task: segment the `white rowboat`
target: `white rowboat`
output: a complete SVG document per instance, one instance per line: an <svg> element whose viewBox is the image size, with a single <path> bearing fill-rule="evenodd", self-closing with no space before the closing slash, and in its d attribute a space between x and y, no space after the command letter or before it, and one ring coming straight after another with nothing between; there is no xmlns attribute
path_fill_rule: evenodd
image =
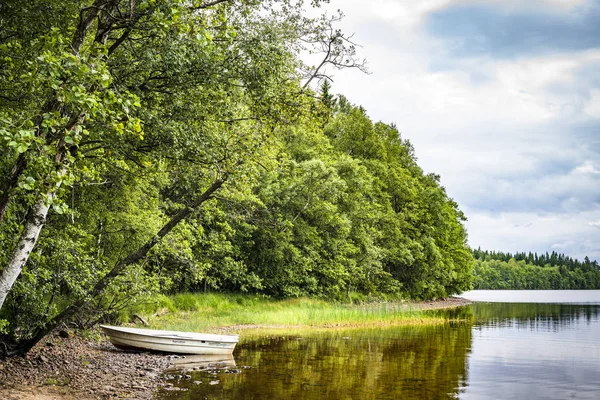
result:
<svg viewBox="0 0 600 400"><path fill-rule="evenodd" d="M115 347L126 350L149 351L155 351L171 353L188 354L199 354L203 355L216 354L231 354L240 338L236 335L220 335L189 332L168 331L99 325L108 336L111 342Z"/></svg>

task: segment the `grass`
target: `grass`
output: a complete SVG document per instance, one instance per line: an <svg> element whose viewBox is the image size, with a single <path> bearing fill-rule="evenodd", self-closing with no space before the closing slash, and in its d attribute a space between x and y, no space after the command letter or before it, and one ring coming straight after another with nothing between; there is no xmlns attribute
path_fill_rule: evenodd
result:
<svg viewBox="0 0 600 400"><path fill-rule="evenodd" d="M151 328L170 330L215 332L227 328L234 332L244 329L272 330L281 328L292 329L320 329L410 325L436 325L446 323L448 319L438 314L412 310L409 303L374 303L363 305L349 305L304 298L285 300L273 300L258 296L245 295L201 294L183 293L172 296L158 296L149 301L142 302L131 309L131 313L140 314L148 320Z"/></svg>

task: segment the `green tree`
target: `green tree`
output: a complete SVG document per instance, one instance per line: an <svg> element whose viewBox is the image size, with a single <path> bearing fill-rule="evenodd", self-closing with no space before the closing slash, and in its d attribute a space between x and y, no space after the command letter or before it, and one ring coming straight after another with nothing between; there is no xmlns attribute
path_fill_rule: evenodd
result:
<svg viewBox="0 0 600 400"><path fill-rule="evenodd" d="M132 1L110 0L80 1L21 9L14 2L3 3L1 19L6 28L0 46L3 65L2 84L4 96L0 101L0 133L3 154L0 211L0 236L4 247L0 280L0 305L6 314L4 304L16 280L31 257L50 208L59 213L68 213L67 194L77 184L84 188L81 196L94 195L89 186L115 185L118 173L141 176L150 183L141 200L147 204L137 204L127 213L138 213L151 204L152 222L139 229L127 225L127 216L116 224L135 235L108 234L112 215L82 218L81 230L98 238L95 247L87 251L96 256L95 271L82 292L62 300L61 307L51 308L40 322L24 330L15 326L6 342L20 352L26 351L57 323L72 316L85 305L102 297L109 284L137 268L138 263L172 230L195 213L218 192L242 195L255 164L268 150L269 138L278 127L290 123L311 99L299 84L302 73L297 44L302 36L318 34L323 22L302 17L302 2L216 0L211 2L154 0ZM111 255L101 247L110 245L120 249ZM127 194L128 188L112 193L116 198ZM75 209L70 220L75 226ZM343 53L343 43L335 45ZM14 293L13 306L20 294ZM41 35L43 26L51 28ZM45 20L40 29L34 25Z"/></svg>

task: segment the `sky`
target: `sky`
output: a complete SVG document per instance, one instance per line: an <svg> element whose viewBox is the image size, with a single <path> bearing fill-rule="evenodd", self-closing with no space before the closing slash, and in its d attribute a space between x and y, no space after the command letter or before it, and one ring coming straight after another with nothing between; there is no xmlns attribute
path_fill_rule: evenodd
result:
<svg viewBox="0 0 600 400"><path fill-rule="evenodd" d="M333 92L346 95L352 103L364 106L373 120L397 124L403 137L413 143L421 168L439 174L450 197L455 199L468 217L467 226L470 246L499 251L555 251L579 258L600 259L600 0L331 0L328 10L341 9L346 16L339 27L361 45L359 55L367 59L369 76L355 70L333 71Z"/></svg>

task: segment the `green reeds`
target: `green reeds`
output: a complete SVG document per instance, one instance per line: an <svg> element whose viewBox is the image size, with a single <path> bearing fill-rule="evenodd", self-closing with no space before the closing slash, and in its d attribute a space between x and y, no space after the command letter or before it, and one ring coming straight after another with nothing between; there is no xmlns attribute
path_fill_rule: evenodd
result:
<svg viewBox="0 0 600 400"><path fill-rule="evenodd" d="M130 312L144 315L149 322L151 328L168 330L213 332L225 329L234 332L244 329L300 329L345 328L408 325L434 325L446 323L448 319L441 315L412 309L410 303L399 302L395 303L374 303L359 305L332 303L319 300L303 298L284 300L274 300L258 296L247 295L201 294L183 293L172 296L159 296L136 305Z"/></svg>

